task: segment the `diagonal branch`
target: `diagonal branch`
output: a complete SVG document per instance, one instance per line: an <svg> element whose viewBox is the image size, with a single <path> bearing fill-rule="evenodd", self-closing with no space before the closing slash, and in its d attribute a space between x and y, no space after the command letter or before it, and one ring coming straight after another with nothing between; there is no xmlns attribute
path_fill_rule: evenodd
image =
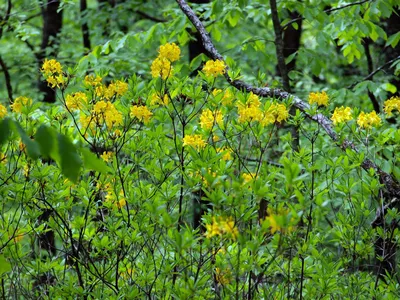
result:
<svg viewBox="0 0 400 300"><path fill-rule="evenodd" d="M320 113L315 115L308 114L308 112L310 105L294 95L279 89L274 89L267 87L255 87L240 80L234 80L229 76L228 72L225 72L225 77L228 83L237 89L241 91L253 92L255 94L262 97L273 97L283 99L291 99L294 107L298 108L301 111L310 119L320 124L320 125L334 142L338 143L338 136L332 127L332 123L327 117ZM204 26L190 6L187 4L185 0L176 0L179 6L200 34L204 47L207 51L209 56L213 59L224 60L222 56L217 50ZM400 185L391 175L381 170L375 163L368 159L365 159L361 164L362 169L369 171L372 167L379 176L380 181L386 188L386 192L392 197L400 198ZM343 149L350 149L357 151L356 147L352 142L345 140L341 145L337 145Z"/></svg>

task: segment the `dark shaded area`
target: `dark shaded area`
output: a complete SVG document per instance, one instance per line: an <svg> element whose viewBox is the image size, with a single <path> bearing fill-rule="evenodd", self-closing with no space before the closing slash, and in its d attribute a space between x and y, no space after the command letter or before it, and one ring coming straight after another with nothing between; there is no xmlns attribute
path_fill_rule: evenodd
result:
<svg viewBox="0 0 400 300"><path fill-rule="evenodd" d="M80 10L81 24L82 36L83 40L84 54L87 54L91 48L90 35L87 19L86 15L87 13L87 1L85 0L80 0Z"/></svg>
<svg viewBox="0 0 400 300"><path fill-rule="evenodd" d="M48 0L46 5L42 6L43 27L42 36L42 40L40 48L40 51L37 55L39 65L39 69L41 67L45 58L50 57L56 57L58 53L59 47L60 42L57 36L61 31L62 27L62 10L58 11L60 7L61 2L56 0ZM40 91L43 95L43 101L45 102L52 103L56 102L56 95L55 90L48 86L47 82L46 82L39 78L38 87Z"/></svg>

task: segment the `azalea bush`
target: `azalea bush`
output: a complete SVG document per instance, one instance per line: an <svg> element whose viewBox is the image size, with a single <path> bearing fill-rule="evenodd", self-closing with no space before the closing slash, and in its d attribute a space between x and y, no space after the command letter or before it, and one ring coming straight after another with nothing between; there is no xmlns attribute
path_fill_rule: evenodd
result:
<svg viewBox="0 0 400 300"><path fill-rule="evenodd" d="M183 76L179 70L189 67L181 59L183 55L175 42L160 46L148 71L153 78L147 82L136 76L122 78L105 73L91 73L79 64L68 67L51 58L44 62L41 71L49 86L56 89L60 104L44 111L29 97L21 96L8 108L0 104L1 132L0 196L3 200L0 224L0 271L3 297L28 298L171 298L184 299L231 298L280 299L292 298L321 299L368 299L385 293L388 299L399 298L397 273L381 272L385 258L384 254L376 259L376 241L390 236L394 246L398 240L398 229L384 230L378 226L371 226L382 198L382 184L373 168L365 171L360 167L366 159L371 159L384 171L400 180L399 158L400 132L390 122L400 112L400 98L394 96L385 102L384 113L364 112L355 107L338 106L329 90L310 92L308 99L310 105L305 112L294 108L293 99L267 98L228 86L223 76L238 76L223 60L207 60L199 71L192 66L195 77ZM326 115L333 123L339 139L332 141L318 122L311 122L306 116ZM393 219L398 211L392 208L387 215ZM353 146L339 150L345 140Z"/></svg>

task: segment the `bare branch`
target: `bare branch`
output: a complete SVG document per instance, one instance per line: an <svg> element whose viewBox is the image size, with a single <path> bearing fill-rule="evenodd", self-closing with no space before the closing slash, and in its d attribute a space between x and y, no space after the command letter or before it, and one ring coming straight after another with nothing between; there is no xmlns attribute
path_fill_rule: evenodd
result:
<svg viewBox="0 0 400 300"><path fill-rule="evenodd" d="M326 132L333 141L338 142L338 138L336 133L332 127L332 122L327 117L320 113L315 115L308 114L309 107L311 106L298 97L285 91L278 89L274 89L267 87L255 87L240 80L233 80L226 71L225 77L229 84L241 91L253 92L255 94L262 97L271 97L283 99L291 99L294 106L304 113L308 118L318 123ZM212 59L224 60L222 56L215 47L209 35L204 26L197 16L187 3L183 0L176 0L179 6L200 34L204 47ZM400 187L398 182L389 174L381 170L375 163L368 159L366 159L361 163L361 167L367 171L373 168L379 176L381 183L385 185L388 194L394 197L400 198ZM343 149L350 149L357 151L356 146L351 142L346 140L339 146Z"/></svg>

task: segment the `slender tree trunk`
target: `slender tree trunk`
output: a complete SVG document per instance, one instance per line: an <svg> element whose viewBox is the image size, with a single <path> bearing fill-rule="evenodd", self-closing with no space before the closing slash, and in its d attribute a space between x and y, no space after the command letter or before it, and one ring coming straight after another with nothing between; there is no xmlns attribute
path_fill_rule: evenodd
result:
<svg viewBox="0 0 400 300"><path fill-rule="evenodd" d="M87 1L85 0L80 0L80 10L81 24L82 36L83 40L84 54L86 54L91 50L90 34L87 19Z"/></svg>
<svg viewBox="0 0 400 300"><path fill-rule="evenodd" d="M11 83L11 79L8 68L6 64L6 63L0 55L0 65L4 73L4 74L6 85L7 92L10 103L14 102L13 101L13 92ZM0 24L5 24L8 22L11 12L12 7L12 3L11 0L7 0L7 8L4 17L0 15ZM0 40L2 37L4 27L0 25Z"/></svg>
<svg viewBox="0 0 400 300"><path fill-rule="evenodd" d="M56 57L58 53L59 43L57 36L61 31L62 27L62 10L58 12L60 5L60 0L48 0L46 5L42 9L43 23L43 31L40 52L38 53L39 63L40 68L45 58L50 57ZM56 97L55 90L48 86L46 82L39 78L38 86L41 93L43 93L43 101L46 102L53 103L56 101Z"/></svg>

